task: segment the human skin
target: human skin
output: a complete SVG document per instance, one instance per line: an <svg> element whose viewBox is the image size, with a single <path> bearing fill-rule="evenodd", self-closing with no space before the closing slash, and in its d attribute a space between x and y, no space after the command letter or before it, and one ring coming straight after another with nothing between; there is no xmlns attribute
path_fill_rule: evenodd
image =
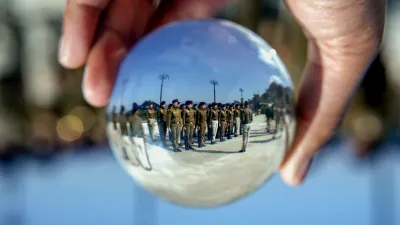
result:
<svg viewBox="0 0 400 225"><path fill-rule="evenodd" d="M290 185L298 185L302 183L311 163L313 156L332 135L344 113L349 100L371 62L376 55L382 39L385 20L386 0L286 0L286 4L303 29L308 39L308 51L307 62L300 85L296 108L297 118L296 135L290 152L281 165L281 175L284 181ZM150 0L67 0L64 17L63 30L59 48L59 61L64 67L73 69L85 65L85 69L82 88L86 101L97 108L107 105L116 77L118 66L127 52L144 34L166 23L184 19L199 19L208 18L234 0L195 0L163 1L158 9Z"/></svg>

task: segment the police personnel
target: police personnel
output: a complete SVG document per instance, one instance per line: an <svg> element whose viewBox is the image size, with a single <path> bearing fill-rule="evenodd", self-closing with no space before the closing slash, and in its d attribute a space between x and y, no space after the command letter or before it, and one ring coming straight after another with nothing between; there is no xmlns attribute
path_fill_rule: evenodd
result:
<svg viewBox="0 0 400 225"><path fill-rule="evenodd" d="M120 126L121 143L122 145L123 156L125 159L129 159L126 147L125 146L123 143L124 143L124 136L128 135L128 129L127 122L128 122L126 117L125 108L124 106L121 106L120 111L120 113L118 117L118 122Z"/></svg>
<svg viewBox="0 0 400 225"><path fill-rule="evenodd" d="M209 122L208 120L209 129L211 129L212 135L211 140L211 144L215 144L217 132L218 130L218 125L219 117L217 108L217 104L215 102L212 104L212 108L210 112Z"/></svg>
<svg viewBox="0 0 400 225"><path fill-rule="evenodd" d="M240 117L241 119L244 112L244 106L245 105L241 104L239 105ZM242 135L243 133L243 125L244 124L240 123L239 130L239 134Z"/></svg>
<svg viewBox="0 0 400 225"><path fill-rule="evenodd" d="M168 114L171 109L172 109L173 105L174 104L169 104L167 110L167 120L168 118ZM168 136L171 143L173 142L172 135L172 133L170 132L166 132L168 133ZM167 131L168 131L168 125L167 127Z"/></svg>
<svg viewBox="0 0 400 225"><path fill-rule="evenodd" d="M228 119L227 117L228 123L228 137L226 138L231 139L232 139L234 123L234 117L233 104L228 104L227 115Z"/></svg>
<svg viewBox="0 0 400 225"><path fill-rule="evenodd" d="M120 114L118 118L118 121L120 125L120 128L121 136L129 135L128 134L127 120L126 116L125 107L123 106L121 106L120 110Z"/></svg>
<svg viewBox="0 0 400 225"><path fill-rule="evenodd" d="M274 112L273 105L272 103L268 103L266 108L265 111L267 122L267 132L270 133L271 131L271 123L274 117Z"/></svg>
<svg viewBox="0 0 400 225"><path fill-rule="evenodd" d="M275 136L278 132L281 121L281 115L279 103L277 104L276 105L274 110L275 122Z"/></svg>
<svg viewBox="0 0 400 225"><path fill-rule="evenodd" d="M196 120L196 124L198 131L199 129L198 140L198 147L201 148L206 147L204 143L205 141L205 136L207 128L207 119L208 119L207 115L206 104L205 102L201 102L199 105L200 108L197 113ZM211 130L210 128L209 130Z"/></svg>
<svg viewBox="0 0 400 225"><path fill-rule="evenodd" d="M116 106L113 106L111 114L111 121L113 125L114 130L117 130L117 121L118 117L116 111Z"/></svg>
<svg viewBox="0 0 400 225"><path fill-rule="evenodd" d="M135 137L144 138L144 130L142 124L142 120L139 115L139 111L136 107L132 110L132 114L129 118L130 133L132 137Z"/></svg>
<svg viewBox="0 0 400 225"><path fill-rule="evenodd" d="M151 103L150 102L149 107L146 113L148 128L149 128L149 132L151 141L155 141L155 128L156 124L155 119L156 113L153 107L153 103Z"/></svg>
<svg viewBox="0 0 400 225"><path fill-rule="evenodd" d="M182 126L182 112L179 107L180 101L179 103L178 99L174 99L172 102L172 108L169 110L167 120L167 127L170 134L171 132L172 138L172 143L174 152L182 152L179 148L180 134L181 134Z"/></svg>
<svg viewBox="0 0 400 225"><path fill-rule="evenodd" d="M208 107L207 112L207 120L209 124L208 123L207 132L208 140L211 141L212 141L212 137L213 133L211 127L211 123L209 123L211 120L211 113L213 105L213 103L209 103L207 107Z"/></svg>
<svg viewBox="0 0 400 225"><path fill-rule="evenodd" d="M241 110L239 104L235 104L234 116L235 122L235 135L233 136L237 137L239 134L239 132L241 124Z"/></svg>
<svg viewBox="0 0 400 225"><path fill-rule="evenodd" d="M250 129L251 124L253 120L253 113L249 106L249 104L246 100L242 113L241 122L243 125L243 137L242 150L241 148L240 152L245 152L247 147Z"/></svg>
<svg viewBox="0 0 400 225"><path fill-rule="evenodd" d="M186 107L183 109L182 118L184 128L185 132L185 150L193 150L194 148L192 146L193 133L196 126L195 123L195 110L193 109L192 108L193 101L186 101L185 103Z"/></svg>
<svg viewBox="0 0 400 225"><path fill-rule="evenodd" d="M166 124L167 120L167 110L165 107L166 102L164 101L163 100L160 104L160 107L157 112L157 121L160 137L161 142L164 147L166 147L166 142L167 128Z"/></svg>
<svg viewBox="0 0 400 225"><path fill-rule="evenodd" d="M221 142L223 142L227 140L224 138L227 126L227 114L225 110L225 107L227 107L223 104L220 105L219 116L219 121L220 135L219 137Z"/></svg>
<svg viewBox="0 0 400 225"><path fill-rule="evenodd" d="M184 130L182 127L181 132L179 138L179 146L183 146L184 143L180 141L184 139ZM182 118L182 114L185 107L185 104L181 104L179 107L179 108L181 111L181 116Z"/></svg>
<svg viewBox="0 0 400 225"><path fill-rule="evenodd" d="M198 107L197 104L193 104L193 107L192 107L195 113L195 118L197 118ZM197 136L196 126L193 133L193 137L196 138Z"/></svg>

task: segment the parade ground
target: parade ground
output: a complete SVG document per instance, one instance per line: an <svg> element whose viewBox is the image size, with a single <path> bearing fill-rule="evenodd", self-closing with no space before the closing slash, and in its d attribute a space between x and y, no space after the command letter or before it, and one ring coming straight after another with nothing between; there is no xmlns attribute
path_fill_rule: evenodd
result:
<svg viewBox="0 0 400 225"><path fill-rule="evenodd" d="M113 129L112 123L108 124L108 133L110 137L110 143L119 161L134 178L144 187L169 201L192 206L211 206L232 201L253 191L265 182L272 174L276 172L283 157L288 140L287 129L276 134L266 132L266 119L264 115L254 116L250 132L247 151L242 153L238 152L242 145L242 135L221 143L217 138L217 144L211 146L208 140L205 148L197 149L197 138L193 139L195 150L185 151L183 147L181 152L174 152L170 149L164 149L155 144L147 143L141 151L133 147L135 141L127 136L121 137L118 131ZM285 127L294 130L294 125L287 116ZM124 159L123 146L129 155L128 159ZM148 125L144 123L145 134L148 134ZM158 138L158 128L156 128L156 135ZM275 127L273 122L270 127Z"/></svg>

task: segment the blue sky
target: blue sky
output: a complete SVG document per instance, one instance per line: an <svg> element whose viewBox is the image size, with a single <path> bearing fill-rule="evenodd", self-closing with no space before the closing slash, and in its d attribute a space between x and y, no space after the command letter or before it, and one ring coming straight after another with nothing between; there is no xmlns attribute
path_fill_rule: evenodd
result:
<svg viewBox="0 0 400 225"><path fill-rule="evenodd" d="M254 93L263 93L273 79L285 86L292 85L287 73L276 54L263 40L246 29L237 26L229 22L219 22L211 20L206 21L192 21L169 25L156 31L143 40L130 51L120 67L116 84L111 99L111 105L118 105L122 102L129 109L133 102L141 103L146 100L159 102L160 88L161 81L157 77L162 73L169 73L169 80L164 81L163 98L169 104L175 97L182 101L188 100L213 102L213 87L209 82L215 78L219 83L216 89L217 102L232 102L240 99L240 88L244 89L243 95L244 99L252 98ZM125 88L121 83L125 82Z"/></svg>

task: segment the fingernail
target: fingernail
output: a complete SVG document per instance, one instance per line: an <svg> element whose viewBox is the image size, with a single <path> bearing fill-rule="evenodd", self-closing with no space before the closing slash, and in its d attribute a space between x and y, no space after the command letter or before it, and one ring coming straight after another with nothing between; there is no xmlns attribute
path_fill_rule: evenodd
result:
<svg viewBox="0 0 400 225"><path fill-rule="evenodd" d="M69 36L62 36L59 42L59 48L58 57L59 63L65 67L70 68L76 68L80 66L83 64L86 57L85 47L81 39L80 41L78 37L73 38Z"/></svg>
<svg viewBox="0 0 400 225"><path fill-rule="evenodd" d="M300 153L298 154L295 153L287 163L284 169L283 170L283 177L285 181L291 185L297 186L297 185L301 184L305 177L308 171L312 161L312 157L310 157L306 155Z"/></svg>
<svg viewBox="0 0 400 225"><path fill-rule="evenodd" d="M60 63L61 64L66 67L69 65L70 52L69 49L70 48L69 45L68 38L64 36L62 36L59 41L59 46L58 59Z"/></svg>
<svg viewBox="0 0 400 225"><path fill-rule="evenodd" d="M93 87L88 85L88 84L91 84L87 82L88 76L88 68L89 67L85 66L83 74L82 87L82 89L84 97L86 100L87 102L93 95Z"/></svg>

